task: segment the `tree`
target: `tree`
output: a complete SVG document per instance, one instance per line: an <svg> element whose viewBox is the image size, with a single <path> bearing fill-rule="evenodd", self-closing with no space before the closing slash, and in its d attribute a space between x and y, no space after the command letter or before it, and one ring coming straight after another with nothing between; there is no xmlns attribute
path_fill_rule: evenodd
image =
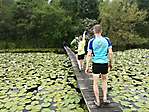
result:
<svg viewBox="0 0 149 112"><path fill-rule="evenodd" d="M62 8L64 9L70 14L74 16L74 15L82 19L85 18L93 19L97 19L99 14L98 9L98 2L99 4L98 0L60 0Z"/></svg>
<svg viewBox="0 0 149 112"><path fill-rule="evenodd" d="M10 29L11 30L13 25L12 24L12 10L11 10L13 3L11 0L1 0L0 3L0 36L1 34L0 38L4 38L5 34L6 32L7 34L7 38L9 33L10 33Z"/></svg>
<svg viewBox="0 0 149 112"><path fill-rule="evenodd" d="M98 7L98 2L99 4L98 0L79 0L80 7L79 10L79 16L82 18L97 19L99 14Z"/></svg>
<svg viewBox="0 0 149 112"><path fill-rule="evenodd" d="M142 23L137 24L136 29L137 32L141 35L147 38L149 38L149 0L136 0L136 2L140 10L143 10L147 12L147 16L146 16L145 21L146 22Z"/></svg>
<svg viewBox="0 0 149 112"><path fill-rule="evenodd" d="M139 9L149 10L149 1L147 0L136 0L136 1L138 5Z"/></svg>
<svg viewBox="0 0 149 112"><path fill-rule="evenodd" d="M101 4L100 13L101 24L102 24L104 30L104 34L112 39L113 44L116 46L135 46L137 45L145 42L145 39L141 38L139 35L135 30L135 28L138 23L143 23L146 16L146 11L143 11L139 10L139 9L135 3L129 0L113 0L110 2L107 0Z"/></svg>
<svg viewBox="0 0 149 112"><path fill-rule="evenodd" d="M79 4L78 0L60 0L60 6L65 10L67 14L73 16L73 17L78 16L79 10L78 9L79 5L78 2Z"/></svg>
<svg viewBox="0 0 149 112"><path fill-rule="evenodd" d="M63 32L67 31L66 26L70 24L71 18L68 16L66 16L64 10L57 6L55 2L52 6L52 4L47 4L47 1L37 0L39 1L27 0L20 0L22 1L17 1L16 3L14 15L14 19L16 26L16 32L17 40L19 44L17 45L28 45L25 47L60 47L62 43L62 37L63 37L65 33Z"/></svg>

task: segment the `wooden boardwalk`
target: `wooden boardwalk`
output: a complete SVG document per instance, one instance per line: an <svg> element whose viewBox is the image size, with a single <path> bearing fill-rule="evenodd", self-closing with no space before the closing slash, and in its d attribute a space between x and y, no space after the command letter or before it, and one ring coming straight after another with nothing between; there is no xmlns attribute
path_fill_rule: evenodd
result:
<svg viewBox="0 0 149 112"><path fill-rule="evenodd" d="M119 104L118 104L114 102L109 103L111 104L106 105L102 105L100 108L95 105L93 101L94 101L93 85L92 75L91 77L91 75L87 75L83 72L85 71L79 72L79 71L77 62L75 54L71 50L69 47L64 47L71 61L74 72L74 73L76 76L78 82L78 86L81 92L86 104L89 111L90 112L122 112L122 111ZM102 103L102 98L101 87L100 89L100 99ZM112 102L112 98L108 97L108 100L109 98Z"/></svg>

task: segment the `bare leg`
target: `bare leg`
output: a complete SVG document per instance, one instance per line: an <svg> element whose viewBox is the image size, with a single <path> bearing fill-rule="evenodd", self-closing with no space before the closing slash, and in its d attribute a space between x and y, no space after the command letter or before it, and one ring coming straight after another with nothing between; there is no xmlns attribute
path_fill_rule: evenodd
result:
<svg viewBox="0 0 149 112"><path fill-rule="evenodd" d="M80 60L80 63L82 69L83 67L83 60Z"/></svg>
<svg viewBox="0 0 149 112"><path fill-rule="evenodd" d="M78 59L78 55L76 53L76 57L79 68L80 70L80 61Z"/></svg>
<svg viewBox="0 0 149 112"><path fill-rule="evenodd" d="M79 60L79 69L81 70L83 67L83 60Z"/></svg>
<svg viewBox="0 0 149 112"><path fill-rule="evenodd" d="M80 70L81 68L80 59L79 61L78 59L78 64Z"/></svg>
<svg viewBox="0 0 149 112"><path fill-rule="evenodd" d="M103 96L103 100L107 100L107 83L108 77L105 73L103 76L103 73L101 79L102 77L102 86Z"/></svg>
<svg viewBox="0 0 149 112"><path fill-rule="evenodd" d="M99 90L98 85L99 77L93 75L93 89L95 97L97 102L100 102L99 97Z"/></svg>

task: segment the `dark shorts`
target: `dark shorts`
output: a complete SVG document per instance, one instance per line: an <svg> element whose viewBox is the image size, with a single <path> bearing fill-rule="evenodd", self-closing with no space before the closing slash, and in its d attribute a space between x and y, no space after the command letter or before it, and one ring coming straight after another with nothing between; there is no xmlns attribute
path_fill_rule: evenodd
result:
<svg viewBox="0 0 149 112"><path fill-rule="evenodd" d="M83 60L85 55L86 54L81 54L83 55L78 55L78 60Z"/></svg>
<svg viewBox="0 0 149 112"><path fill-rule="evenodd" d="M93 63L92 68L93 75L94 74L107 74L108 72L108 63L103 64L97 63Z"/></svg>

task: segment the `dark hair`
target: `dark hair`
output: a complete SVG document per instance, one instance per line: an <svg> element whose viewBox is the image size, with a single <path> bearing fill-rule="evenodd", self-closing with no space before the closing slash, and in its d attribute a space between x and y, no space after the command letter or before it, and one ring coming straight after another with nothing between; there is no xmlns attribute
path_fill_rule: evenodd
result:
<svg viewBox="0 0 149 112"><path fill-rule="evenodd" d="M79 41L82 41L83 39L82 35L79 36Z"/></svg>
<svg viewBox="0 0 149 112"><path fill-rule="evenodd" d="M96 24L93 29L94 29L94 32L97 33L102 33L102 29L101 25L97 24Z"/></svg>

